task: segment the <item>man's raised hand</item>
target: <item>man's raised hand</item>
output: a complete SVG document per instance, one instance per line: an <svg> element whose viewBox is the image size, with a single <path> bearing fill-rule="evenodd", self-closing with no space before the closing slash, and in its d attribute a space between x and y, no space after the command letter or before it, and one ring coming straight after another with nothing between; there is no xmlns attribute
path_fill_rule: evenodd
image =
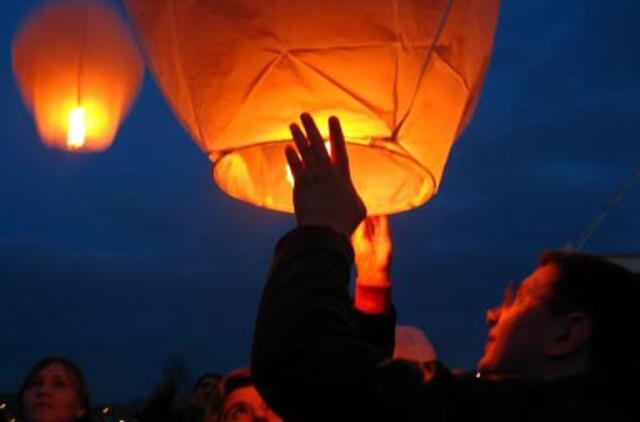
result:
<svg viewBox="0 0 640 422"><path fill-rule="evenodd" d="M329 118L329 128L331 147L331 156L324 145L324 141L312 117L305 112L300 118L305 132L295 123L291 124L290 129L297 148L288 146L285 152L294 180L293 199L296 218L299 226L312 225L329 227L349 237L366 215L366 209L363 202L354 188L350 174L346 147L339 120L335 117Z"/></svg>

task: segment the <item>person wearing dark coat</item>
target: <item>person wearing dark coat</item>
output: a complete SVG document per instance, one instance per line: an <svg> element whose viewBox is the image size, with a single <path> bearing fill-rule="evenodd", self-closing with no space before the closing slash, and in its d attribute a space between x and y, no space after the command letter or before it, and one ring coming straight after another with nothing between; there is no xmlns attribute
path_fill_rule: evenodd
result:
<svg viewBox="0 0 640 422"><path fill-rule="evenodd" d="M469 375L455 375L438 361L429 372L411 362L392 360L390 353L369 340L372 335L361 332L348 290L354 253L349 238L367 212L351 181L345 144L337 118L329 119L332 157L328 155L322 138L310 115L302 114L303 131L295 124L291 126L296 148L286 148L287 159L295 179L294 202L298 227L279 240L259 308L254 334L252 371L258 390L273 409L287 421L576 421L623 421L640 420L637 403L640 344L637 328L640 323L636 305L640 292L637 276L621 267L592 256L563 252L545 254L538 267L518 286L509 288L501 305L487 311L488 341L476 372Z"/></svg>

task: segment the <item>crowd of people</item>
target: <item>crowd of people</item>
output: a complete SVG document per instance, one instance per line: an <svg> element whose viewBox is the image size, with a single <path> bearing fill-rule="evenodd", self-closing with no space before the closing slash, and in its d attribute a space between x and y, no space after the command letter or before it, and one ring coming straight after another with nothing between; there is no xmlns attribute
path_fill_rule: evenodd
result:
<svg viewBox="0 0 640 422"><path fill-rule="evenodd" d="M8 408L0 409L0 422L239 422L278 422L283 421L267 404L257 390L249 368L242 368L224 376L217 373L205 373L196 381L190 394L185 397L180 396L179 387L185 377L186 369L180 360L171 360L167 366L163 378L148 399L122 413L110 406L95 406L91 404L89 388L82 371L75 363L65 357L54 356L47 357L36 363L26 376L16 399L15 412ZM370 217L352 236L353 246L356 251L358 274L354 308L371 315L388 313L391 307L389 270L391 261L392 247L387 219L383 217ZM380 340L391 353L394 346L393 333ZM394 329L385 318L387 328L381 332L391 333L388 328Z"/></svg>
<svg viewBox="0 0 640 422"><path fill-rule="evenodd" d="M203 374L196 382L191 393L185 397L179 396L175 377L169 377L162 382L151 397L129 411L126 415L115 413L111 407L94 407L91 402L89 389L83 373L75 363L64 357L53 356L44 358L33 366L26 376L18 393L14 412L10 412L6 402L0 411L0 421L5 422L183 422L279 422L283 421L268 406L257 391L249 369L245 368L230 373L224 377L219 374L211 373Z"/></svg>
<svg viewBox="0 0 640 422"><path fill-rule="evenodd" d="M134 417L139 421L159 422L398 421L640 421L636 397L640 387L640 336L636 333L640 318L635 306L640 294L638 275L598 257L570 252L545 252L537 268L519 284L508 286L501 304L487 311L488 337L484 353L473 372L450 371L442 362L408 357L394 360L396 316L392 302L390 270L393 247L386 217L366 217L366 207L352 184L346 147L338 118L329 118L330 155L311 115L301 115L302 126L290 125L295 147L286 148L286 156L295 181L293 195L297 226L278 242L258 313L250 367L223 376L212 373L201 376L188 399L177 398L175 376L170 375ZM53 357L38 362L27 375L18 395L18 420L26 422L79 422L91 420L90 395L81 370L68 359ZM357 271L353 298L349 294L350 273L354 260Z"/></svg>

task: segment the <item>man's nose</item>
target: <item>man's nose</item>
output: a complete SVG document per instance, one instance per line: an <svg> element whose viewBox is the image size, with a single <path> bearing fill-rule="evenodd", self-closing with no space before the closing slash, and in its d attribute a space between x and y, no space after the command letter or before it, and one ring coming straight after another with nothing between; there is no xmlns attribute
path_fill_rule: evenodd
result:
<svg viewBox="0 0 640 422"><path fill-rule="evenodd" d="M266 422L268 421L267 416L267 406L263 402L263 406L257 406L254 410L254 416L252 420L252 422Z"/></svg>
<svg viewBox="0 0 640 422"><path fill-rule="evenodd" d="M49 385L45 383L43 383L36 386L36 393L38 396L47 395L49 394L51 389Z"/></svg>
<svg viewBox="0 0 640 422"><path fill-rule="evenodd" d="M272 418L273 413L266 403L262 403L264 404L259 409L255 409L254 417L252 422L268 422L273 419Z"/></svg>
<svg viewBox="0 0 640 422"><path fill-rule="evenodd" d="M489 326L493 326L498 322L500 315L500 307L493 307L495 308L491 308L486 311L486 321Z"/></svg>

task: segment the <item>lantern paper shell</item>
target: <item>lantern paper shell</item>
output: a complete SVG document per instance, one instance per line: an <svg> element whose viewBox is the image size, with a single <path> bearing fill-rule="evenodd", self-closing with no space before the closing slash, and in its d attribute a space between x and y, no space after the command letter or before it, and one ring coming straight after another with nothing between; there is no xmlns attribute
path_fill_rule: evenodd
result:
<svg viewBox="0 0 640 422"><path fill-rule="evenodd" d="M141 35L155 77L178 118L214 164L213 175L218 185L231 196L270 209L292 211L292 183L288 180L284 148L292 143L288 127L305 110L314 116L327 137L326 119L333 114L340 118L345 133L354 182L371 214L387 214L413 208L427 201L437 189L452 144L472 115L490 58L499 4L499 0L248 0L186 1L156 0L126 0L127 8Z"/></svg>
<svg viewBox="0 0 640 422"><path fill-rule="evenodd" d="M62 2L52 2L36 10L24 23L13 42L13 69L20 91L27 106L33 112L38 133L46 145L65 150L84 152L93 152L105 150L112 144L120 123L125 116L137 93L142 80L144 65L131 35L116 11L97 1L85 0L73 0Z"/></svg>

